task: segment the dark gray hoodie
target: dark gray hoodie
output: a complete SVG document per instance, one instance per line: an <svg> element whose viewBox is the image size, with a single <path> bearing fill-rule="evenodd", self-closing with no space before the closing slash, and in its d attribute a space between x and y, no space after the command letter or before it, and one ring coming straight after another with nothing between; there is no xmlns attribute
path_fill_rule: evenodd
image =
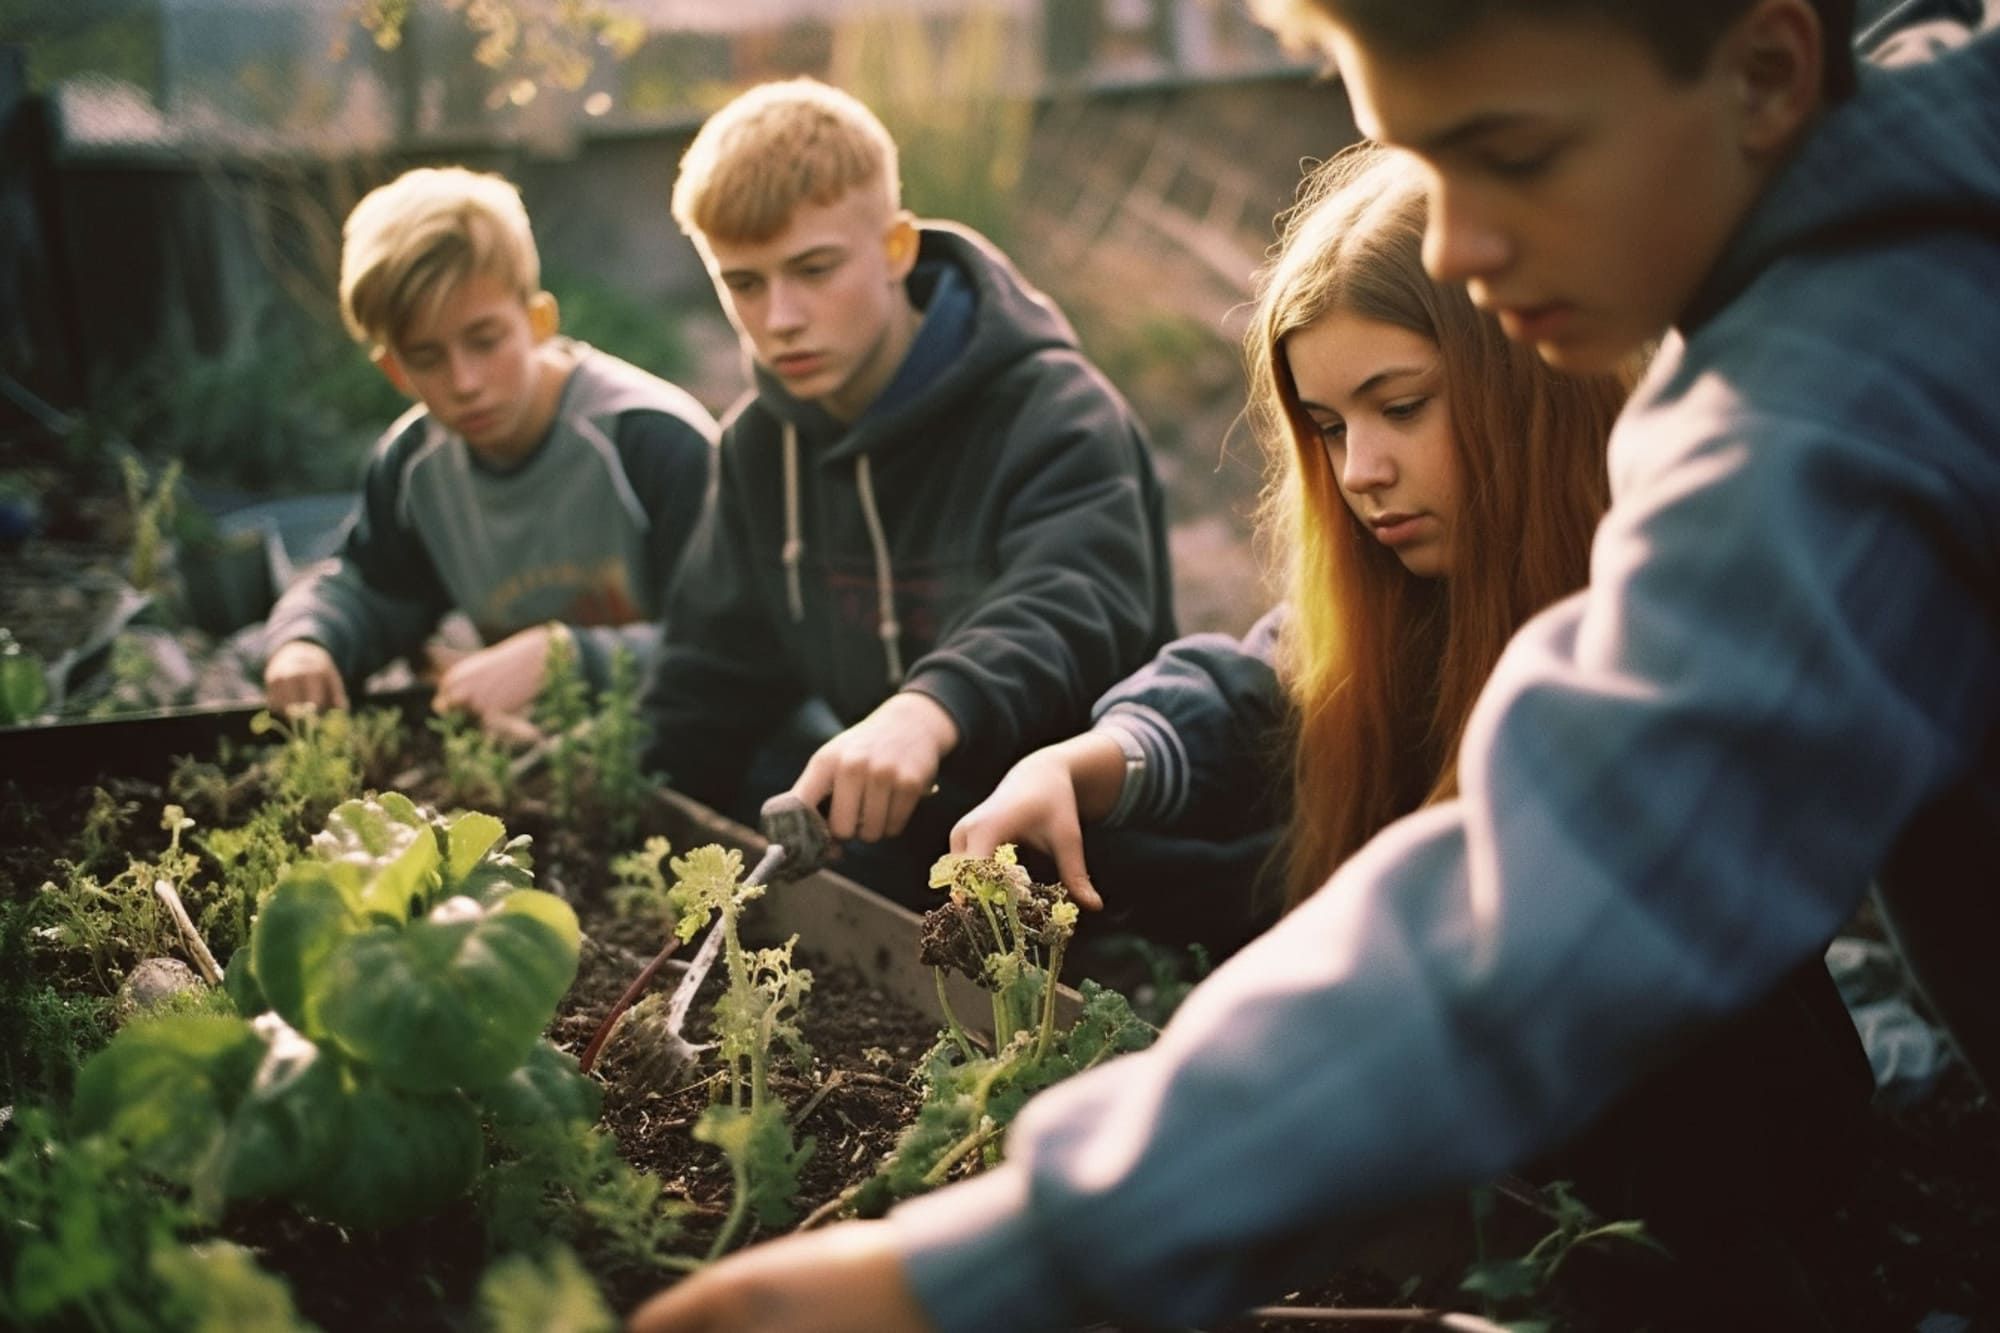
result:
<svg viewBox="0 0 2000 1333"><path fill-rule="evenodd" d="M860 419L848 425L789 395L767 374L725 421L716 505L689 553L647 699L653 763L681 789L716 800L728 796L751 750L801 700L817 696L850 725L900 689L924 692L951 713L962 737L947 770L972 782L992 776L1028 748L1083 728L1096 695L1145 661L1173 630L1162 500L1142 426L1117 392L1080 352L1068 321L984 239L952 224L926 223L909 292L926 316L899 372Z"/></svg>

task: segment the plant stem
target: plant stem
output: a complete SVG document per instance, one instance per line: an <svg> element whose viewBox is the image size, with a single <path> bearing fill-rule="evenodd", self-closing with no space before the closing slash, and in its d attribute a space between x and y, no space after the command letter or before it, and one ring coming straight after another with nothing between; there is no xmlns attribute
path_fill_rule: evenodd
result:
<svg viewBox="0 0 2000 1333"><path fill-rule="evenodd" d="M923 1184L927 1187L934 1187L943 1183L951 1170L967 1157L989 1143L1001 1133L1001 1126L987 1125L969 1134L952 1147L923 1177Z"/></svg>
<svg viewBox="0 0 2000 1333"><path fill-rule="evenodd" d="M1042 1009L1039 1032L1033 1058L1038 1062L1045 1056L1052 1041L1060 967L1066 946L1066 940L1059 940L1052 949L1050 963L1043 975Z"/></svg>
<svg viewBox="0 0 2000 1333"><path fill-rule="evenodd" d="M708 1262L713 1262L725 1252L739 1230L747 1212L749 1191L749 1179L746 1167L733 1152L729 1157L734 1185L730 1207L721 1229L715 1238L706 1257Z"/></svg>
<svg viewBox="0 0 2000 1333"><path fill-rule="evenodd" d="M942 968L934 967L933 972L938 1001L949 1032L965 1059L969 1062L978 1058L962 1026L956 1018L948 997L945 981L945 974Z"/></svg>
<svg viewBox="0 0 2000 1333"><path fill-rule="evenodd" d="M813 1210L794 1229L801 1232L812 1229L835 1217L857 1195L869 1181L865 1180L849 1186Z"/></svg>

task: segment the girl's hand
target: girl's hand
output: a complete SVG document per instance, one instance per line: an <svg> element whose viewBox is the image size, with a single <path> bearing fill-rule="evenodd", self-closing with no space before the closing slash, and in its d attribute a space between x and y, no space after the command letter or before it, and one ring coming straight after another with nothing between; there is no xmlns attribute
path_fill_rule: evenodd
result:
<svg viewBox="0 0 2000 1333"><path fill-rule="evenodd" d="M1059 878L1072 899L1088 910L1101 910L1103 902L1090 880L1082 849L1081 820L1101 817L1115 803L1124 775L1124 754L1114 740L1094 732L1030 753L1012 767L989 797L969 811L953 828L950 845L952 852L988 857L1002 843L1025 844L1047 853L1055 862Z"/></svg>

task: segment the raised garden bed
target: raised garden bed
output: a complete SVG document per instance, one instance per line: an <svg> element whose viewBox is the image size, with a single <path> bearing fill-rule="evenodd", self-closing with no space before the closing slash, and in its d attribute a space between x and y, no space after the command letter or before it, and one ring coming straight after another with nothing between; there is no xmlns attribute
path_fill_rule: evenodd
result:
<svg viewBox="0 0 2000 1333"><path fill-rule="evenodd" d="M791 1199L793 1223L749 1221L736 1244L834 1210L894 1147L922 1101L917 1071L942 1022L937 979L916 953L918 918L826 871L772 889L744 914L745 943L768 946L798 936L798 962L814 975L801 1023L812 1064L772 1069L771 1088L796 1133L816 1140ZM1911 1327L1932 1310L1990 1317L1982 1274L1996 1254L1996 1201L1978 1183L2000 1179L1992 1106L1961 1082L1934 1104L1890 1121L1860 1167L1865 1184L1824 1290L1856 1293L1855 1309L1897 1309L1895 1327ZM0 732L5 808L0 814L0 904L23 907L62 857L91 859L108 879L124 857L159 854L159 811L191 781L174 759L252 743L253 709L194 709L153 717ZM481 1311L480 1284L496 1251L481 1201L459 1198L423 1219L377 1228L335 1226L271 1199L233 1205L218 1224L184 1233L233 1240L288 1283L299 1313L326 1329L503 1327ZM677 854L705 844L754 852L758 835L670 792L651 796L627 837L610 839L590 809L558 818L547 774L517 784L501 812L510 832L533 835L536 884L569 900L582 924L575 979L545 1029L556 1049L580 1052L626 982L659 947L662 922L616 911L612 860L650 835L667 837ZM735 1182L724 1154L691 1134L717 1095L717 1076L661 1077L642 1034L614 1038L593 1074L601 1102L594 1121L615 1140L620 1160L658 1184L647 1197L680 1199L675 1252L699 1259L729 1218ZM19 924L0 935L0 984L12 988L6 1021L23 1039L7 1065L8 1101L65 1103L74 1077L51 1052L67 1040L75 1057L89 1056L110 1034L110 1002L77 956L53 957L28 946ZM1471 1305L1456 1285L1473 1253L1465 1203L1450 1201L1392 1227L1379 1247L1293 1297L1296 1306ZM1672 1272L1644 1256L1599 1262L1585 1248L1569 1263L1570 1292L1559 1305L1573 1329L1635 1327ZM563 1224L593 1286L613 1308L626 1308L675 1273L634 1257L616 1197L601 1215ZM451 805L420 694L386 699L403 749L369 785L396 787L444 809ZM1505 1204L1487 1237L1495 1253L1519 1253L1553 1224L1529 1207ZM990 1012L988 994L950 973L944 993L966 1026ZM90 830L106 803L131 809L115 822L121 844L89 849ZM1357 1327L1347 1322L1271 1316L1218 1328ZM696 1006L690 1037L702 1040L718 974ZM195 841L228 821L194 806ZM1063 992L1058 1014L1073 1020L1081 997ZM20 1130L0 1130L0 1157ZM0 1283L14 1256L0 1249ZM977 1151L954 1170L976 1169Z"/></svg>

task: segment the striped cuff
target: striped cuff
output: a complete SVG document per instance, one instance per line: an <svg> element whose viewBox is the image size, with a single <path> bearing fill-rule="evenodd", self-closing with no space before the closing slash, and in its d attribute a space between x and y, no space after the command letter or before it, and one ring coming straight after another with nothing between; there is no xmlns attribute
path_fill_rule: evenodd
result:
<svg viewBox="0 0 2000 1333"><path fill-rule="evenodd" d="M1108 827L1127 825L1156 828L1168 826L1180 816L1188 800L1189 762L1180 737L1162 714L1142 704L1119 702L1099 717L1092 729L1108 734L1118 743L1126 758L1126 772L1116 805L1101 824Z"/></svg>

